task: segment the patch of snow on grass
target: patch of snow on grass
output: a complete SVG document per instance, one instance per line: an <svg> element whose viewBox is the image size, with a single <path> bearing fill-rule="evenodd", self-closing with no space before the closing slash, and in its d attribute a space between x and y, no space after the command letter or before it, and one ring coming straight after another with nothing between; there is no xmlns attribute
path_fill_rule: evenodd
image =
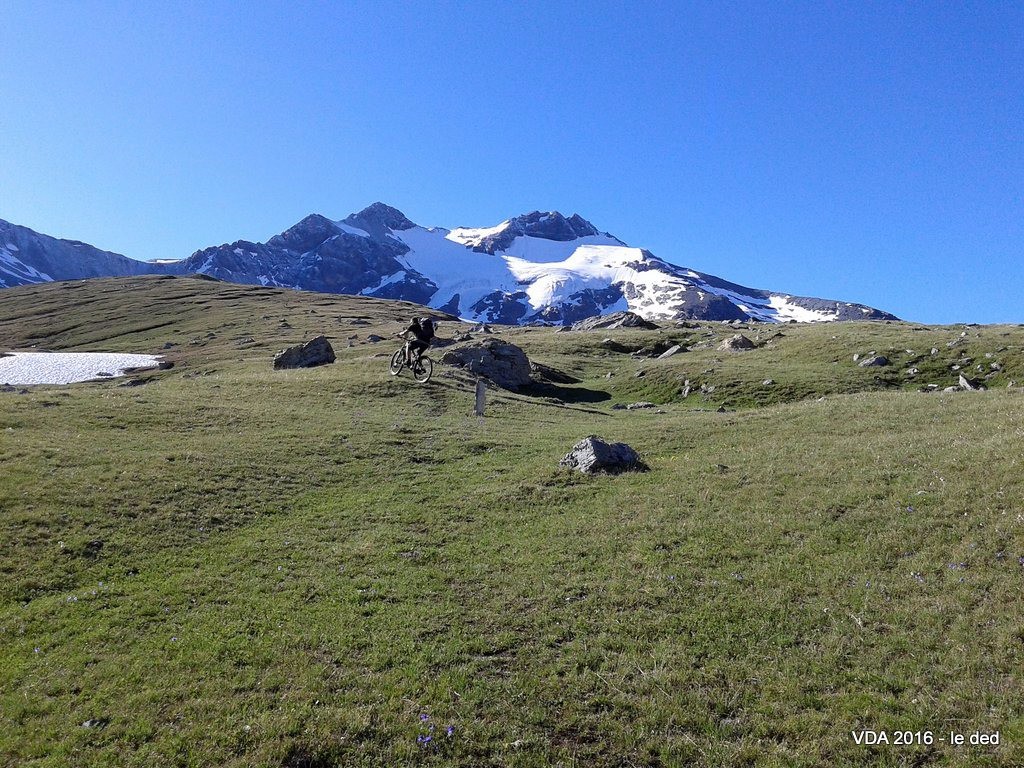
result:
<svg viewBox="0 0 1024 768"><path fill-rule="evenodd" d="M13 385L66 384L100 378L99 373L107 373L117 376L125 375L125 369L156 367L159 362L158 357L151 355L116 353L59 353L37 352L33 353L14 353L9 356L0 357L0 382Z"/></svg>

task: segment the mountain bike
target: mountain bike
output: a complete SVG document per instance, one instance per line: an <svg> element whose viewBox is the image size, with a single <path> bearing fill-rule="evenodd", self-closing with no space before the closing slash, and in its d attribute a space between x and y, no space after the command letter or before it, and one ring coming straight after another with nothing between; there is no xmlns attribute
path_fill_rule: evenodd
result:
<svg viewBox="0 0 1024 768"><path fill-rule="evenodd" d="M433 362L430 357L420 353L414 357L413 362L410 368L414 378L419 383L425 383L429 381L432 375L433 369ZM391 375L396 376L407 366L406 359L406 347L404 346L395 352L391 359L389 369Z"/></svg>

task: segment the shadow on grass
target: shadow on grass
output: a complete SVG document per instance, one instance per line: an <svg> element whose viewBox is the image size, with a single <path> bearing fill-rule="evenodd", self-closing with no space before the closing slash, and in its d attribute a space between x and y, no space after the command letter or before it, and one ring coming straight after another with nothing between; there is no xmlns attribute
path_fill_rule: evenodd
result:
<svg viewBox="0 0 1024 768"><path fill-rule="evenodd" d="M611 399L611 395L607 392L602 390L596 390L580 387L570 387L549 383L534 383L518 389L517 394L529 397L540 397L557 399L565 403L594 403L603 402Z"/></svg>

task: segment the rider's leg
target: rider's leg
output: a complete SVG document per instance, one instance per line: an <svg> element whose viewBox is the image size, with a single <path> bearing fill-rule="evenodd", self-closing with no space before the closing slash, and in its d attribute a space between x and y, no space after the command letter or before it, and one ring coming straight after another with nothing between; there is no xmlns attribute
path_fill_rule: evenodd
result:
<svg viewBox="0 0 1024 768"><path fill-rule="evenodd" d="M409 342L409 366L412 367L415 361L421 358L427 346L421 342L415 341Z"/></svg>

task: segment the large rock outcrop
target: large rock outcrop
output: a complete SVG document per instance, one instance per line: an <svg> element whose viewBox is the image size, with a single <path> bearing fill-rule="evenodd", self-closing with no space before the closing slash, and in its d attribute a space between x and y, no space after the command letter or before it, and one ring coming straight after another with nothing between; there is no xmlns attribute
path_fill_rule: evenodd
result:
<svg viewBox="0 0 1024 768"><path fill-rule="evenodd" d="M748 338L742 334L735 334L722 342L717 348L720 351L742 351L756 348L756 344Z"/></svg>
<svg viewBox="0 0 1024 768"><path fill-rule="evenodd" d="M443 363L461 368L491 381L498 386L510 390L517 390L531 383L531 364L524 351L515 345L496 338L492 338L451 349L440 358Z"/></svg>
<svg viewBox="0 0 1024 768"><path fill-rule="evenodd" d="M306 368L335 362L336 357L333 349L325 336L321 335L306 343L287 348L276 355L274 359L274 369L282 369Z"/></svg>
<svg viewBox="0 0 1024 768"><path fill-rule="evenodd" d="M590 317L573 324L572 330L577 331L603 329L634 328L653 330L659 328L657 324L646 320L639 315L629 311L623 311L601 316Z"/></svg>

